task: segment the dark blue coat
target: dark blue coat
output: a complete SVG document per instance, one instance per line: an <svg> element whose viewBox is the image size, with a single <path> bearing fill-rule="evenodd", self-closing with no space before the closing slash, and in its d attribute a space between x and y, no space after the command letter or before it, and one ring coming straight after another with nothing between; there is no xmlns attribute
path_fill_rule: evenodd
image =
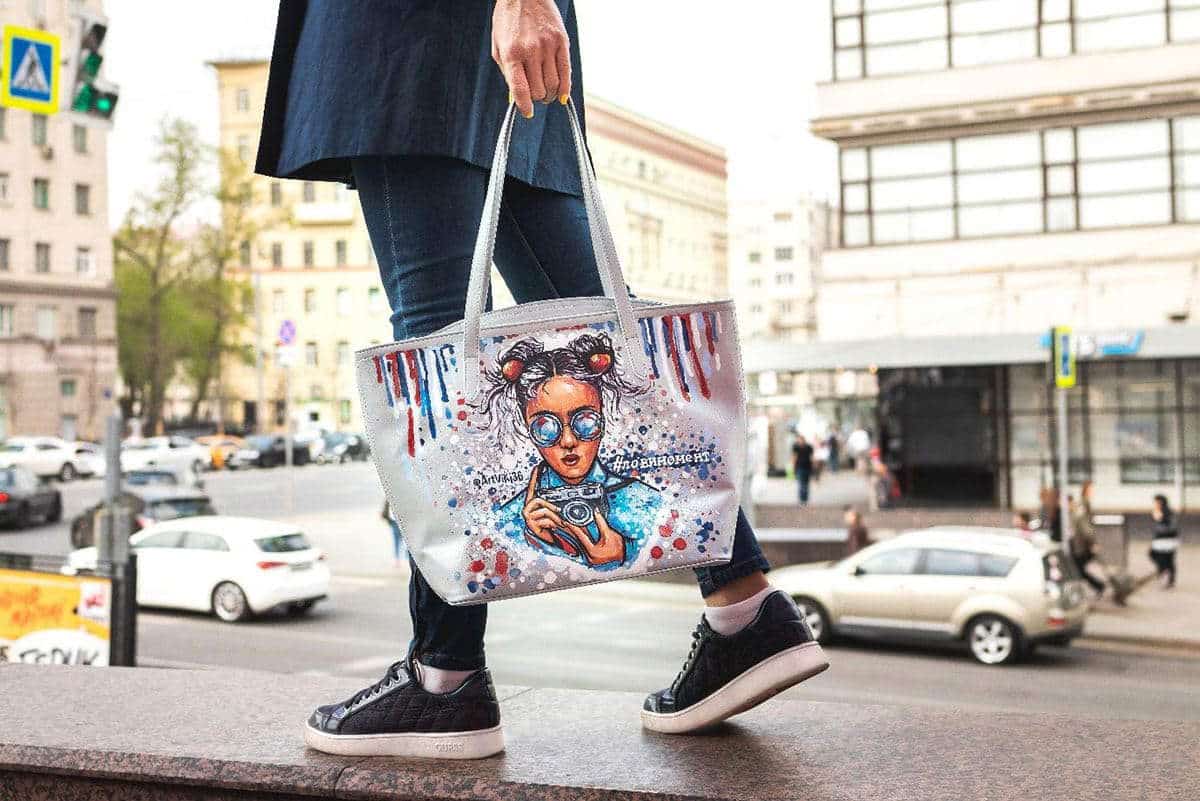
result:
<svg viewBox="0 0 1200 801"><path fill-rule="evenodd" d="M508 102L508 89L491 56L491 3L484 0L281 0L272 58L256 172L277 177L351 182L350 157L372 155L425 155L454 157L486 168L490 167L499 126ZM538 187L579 195L580 185L566 110L557 104L535 104L534 120L518 118L507 171L510 176ZM574 104L583 109L583 87L573 0L557 0L571 43Z"/></svg>

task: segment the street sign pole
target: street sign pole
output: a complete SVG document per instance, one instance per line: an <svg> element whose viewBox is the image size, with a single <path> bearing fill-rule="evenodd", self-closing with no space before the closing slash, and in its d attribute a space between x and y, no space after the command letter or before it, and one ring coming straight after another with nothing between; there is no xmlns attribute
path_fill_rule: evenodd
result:
<svg viewBox="0 0 1200 801"><path fill-rule="evenodd" d="M1070 506L1068 495L1069 447L1068 405L1067 390L1075 386L1077 378L1077 367L1074 337L1069 327L1059 326L1051 329L1051 355L1056 397L1056 416L1058 451L1059 512L1062 535L1062 549L1069 558L1071 531Z"/></svg>

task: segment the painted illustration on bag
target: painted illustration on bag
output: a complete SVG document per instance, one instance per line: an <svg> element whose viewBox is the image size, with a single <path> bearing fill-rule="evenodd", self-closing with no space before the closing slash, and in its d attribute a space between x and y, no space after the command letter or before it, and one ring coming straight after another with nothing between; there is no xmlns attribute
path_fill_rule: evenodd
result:
<svg viewBox="0 0 1200 801"><path fill-rule="evenodd" d="M617 413L621 404L647 390L626 381L619 370L609 336L604 333L583 333L559 348L546 349L538 338L524 338L503 353L487 375L488 386L483 407L489 423L508 444L526 441L534 447L541 459L532 467L523 490L501 504L501 526L538 550L569 557L593 569L609 569L628 563L636 554L661 504L658 490L635 477L620 475L598 458L607 415Z"/></svg>
<svg viewBox="0 0 1200 801"><path fill-rule="evenodd" d="M426 553L418 536L413 542L415 555L430 554L422 569L435 586L456 586L449 596L481 600L687 566L727 557L732 543L738 472L744 446L727 438L742 395L736 360L722 364L731 352L720 312L706 310L641 317L636 338L626 342L612 320L570 324L538 332L498 334L481 338L479 368L483 373L482 392L469 400L458 390L464 365L453 343L373 353L360 376L376 389L371 398L377 416L368 417L374 454L392 466L395 483L411 494L397 498L396 508L428 509L458 541L431 540ZM628 347L640 347L648 358L649 375L633 379L623 357Z"/></svg>

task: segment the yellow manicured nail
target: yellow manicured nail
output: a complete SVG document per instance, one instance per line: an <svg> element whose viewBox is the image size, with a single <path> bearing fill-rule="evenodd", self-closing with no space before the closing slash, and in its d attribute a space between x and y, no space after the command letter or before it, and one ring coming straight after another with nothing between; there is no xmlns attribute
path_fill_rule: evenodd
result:
<svg viewBox="0 0 1200 801"><path fill-rule="evenodd" d="M508 101L511 105L514 101L514 95L510 92L508 96Z"/></svg>
<svg viewBox="0 0 1200 801"><path fill-rule="evenodd" d="M560 104L567 105L569 99L569 95L563 94L559 99Z"/></svg>
<svg viewBox="0 0 1200 801"><path fill-rule="evenodd" d="M527 119L533 119L534 117L534 113L532 109L529 113L524 115Z"/></svg>

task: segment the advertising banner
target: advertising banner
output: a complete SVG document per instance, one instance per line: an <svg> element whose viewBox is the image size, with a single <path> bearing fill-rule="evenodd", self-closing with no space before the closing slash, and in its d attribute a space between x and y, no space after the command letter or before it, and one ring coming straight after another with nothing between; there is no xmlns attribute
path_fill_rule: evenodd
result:
<svg viewBox="0 0 1200 801"><path fill-rule="evenodd" d="M0 663L14 662L58 664L108 665L109 659L110 620L112 603L110 579L97 577L71 577L39 572L0 569Z"/></svg>

